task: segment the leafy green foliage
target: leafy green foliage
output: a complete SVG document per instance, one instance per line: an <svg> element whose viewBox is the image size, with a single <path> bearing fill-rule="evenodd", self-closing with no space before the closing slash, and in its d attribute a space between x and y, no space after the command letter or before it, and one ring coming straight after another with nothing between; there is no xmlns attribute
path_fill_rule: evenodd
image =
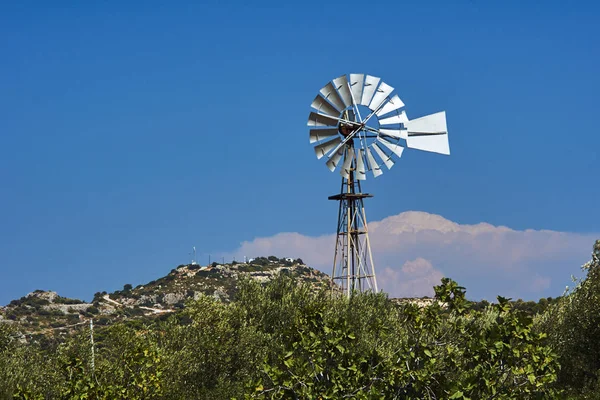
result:
<svg viewBox="0 0 600 400"><path fill-rule="evenodd" d="M407 399L440 398L466 399L493 398L515 399L553 397L557 393L551 386L555 380L558 365L551 352L542 343L543 335L531 332L531 318L511 309L506 299L499 298L499 303L483 313L469 312L464 289L449 279L444 279L441 285L435 288L438 302L422 310L411 304L395 310L384 296L370 294L329 300L317 297L297 296L292 289L284 297L291 297L289 303L302 304L302 312L286 320L277 338L272 338L283 348L263 361L263 374L252 385L254 392L246 394L246 398L311 398L334 399L348 397L362 399Z"/></svg>
<svg viewBox="0 0 600 400"><path fill-rule="evenodd" d="M12 326L5 324L0 324L0 399L35 399L58 398L59 392L53 383L60 379L59 367L55 359L48 359L37 345L28 346L24 345L22 334Z"/></svg>
<svg viewBox="0 0 600 400"><path fill-rule="evenodd" d="M200 290L183 289L188 300L178 305L178 311L149 318L125 319L118 315L104 315L95 303L81 315L94 319L95 333L93 358L88 324L77 324L78 334L63 336L25 336L19 331L25 323L0 323L0 399L297 399L395 399L499 399L598 398L597 374L600 369L599 318L600 282L600 242L596 244L592 261L584 266L588 274L569 295L537 303L516 301L499 297L495 303L467 301L465 289L447 277L435 289L435 300L420 307L408 301L397 303L380 294L358 294L347 299L297 276L313 272L308 267L296 266L267 284L238 274L230 301L222 302ZM15 319L29 318L28 310L44 311L52 318L42 299L23 298L11 307L23 311ZM224 288L227 270L202 271L210 276L192 275L191 283L214 281ZM163 279L141 288L124 287L124 293L162 295L154 290L170 281ZM177 284L190 269L181 268L171 274ZM117 311L132 316L143 311L135 308ZM267 257L258 272L273 270ZM60 318L76 321L77 313L66 314ZM98 303L105 293L95 294Z"/></svg>
<svg viewBox="0 0 600 400"><path fill-rule="evenodd" d="M89 332L83 332L50 351L43 351L33 343L27 346L13 340L15 332L0 332L0 337L5 346L0 352L0 399L163 399L163 381L162 377L163 357L154 333L136 332L121 325L109 328L102 333L96 346L93 364L91 350L88 339Z"/></svg>
<svg viewBox="0 0 600 400"><path fill-rule="evenodd" d="M81 345L87 342L87 335L61 349L61 355L62 369L65 376L66 384L62 394L66 398L131 399L155 399L162 398L162 354L157 345L157 341L154 333L142 332L137 332L122 325L116 325L108 329L99 339L97 349L92 367L90 347Z"/></svg>
<svg viewBox="0 0 600 400"><path fill-rule="evenodd" d="M594 245L591 261L585 264L582 269L587 274L585 278L576 282L576 286L556 303L549 307L548 311L536 318L536 331L547 332L549 345L558 354L562 368L559 375L559 381L560 385L569 389L575 395L580 395L584 398L600 398L600 385L598 381L600 372L600 306L600 239Z"/></svg>

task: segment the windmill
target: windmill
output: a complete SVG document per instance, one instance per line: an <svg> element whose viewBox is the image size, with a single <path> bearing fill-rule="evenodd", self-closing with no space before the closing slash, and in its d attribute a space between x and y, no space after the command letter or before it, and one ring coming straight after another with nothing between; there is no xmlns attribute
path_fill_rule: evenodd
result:
<svg viewBox="0 0 600 400"><path fill-rule="evenodd" d="M336 242L331 280L332 287L338 286L348 296L354 291L378 290L369 237L364 200L373 196L361 191L361 181L366 180L368 171L376 178L383 173L380 163L390 170L396 159L401 157L405 147L431 152L450 155L445 111L410 120L407 115L403 103L397 94L393 94L394 88L374 76L362 74L350 74L337 77L323 87L312 102L308 121L310 143L315 144L315 152L318 159L325 157L327 166L333 173L338 167L342 177L340 193L328 198L339 202Z"/></svg>

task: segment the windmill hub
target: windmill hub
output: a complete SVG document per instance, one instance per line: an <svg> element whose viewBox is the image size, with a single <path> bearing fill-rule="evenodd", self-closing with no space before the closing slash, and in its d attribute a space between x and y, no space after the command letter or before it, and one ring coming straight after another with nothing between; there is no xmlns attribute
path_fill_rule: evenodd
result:
<svg viewBox="0 0 600 400"><path fill-rule="evenodd" d="M376 177L382 174L381 161L389 170L395 164L394 158L400 158L404 150L403 144L409 148L450 155L445 111L410 120L404 109L404 104L397 94L393 95L394 88L381 81L378 77L361 74L348 74L334 79L322 88L311 104L313 110L309 115L308 124L311 128L309 134L310 143L315 143L315 152L318 159L326 157L326 165L332 172L341 165L342 186L339 194L328 197L339 202L337 236L332 277L332 287L339 285L349 296L353 291L373 290L378 292L368 233L366 216L363 200L371 195L361 193L361 181L366 179L368 170Z"/></svg>
<svg viewBox="0 0 600 400"><path fill-rule="evenodd" d="M347 137L355 130L355 127L352 125L344 123L340 123L339 127L339 131L342 136Z"/></svg>

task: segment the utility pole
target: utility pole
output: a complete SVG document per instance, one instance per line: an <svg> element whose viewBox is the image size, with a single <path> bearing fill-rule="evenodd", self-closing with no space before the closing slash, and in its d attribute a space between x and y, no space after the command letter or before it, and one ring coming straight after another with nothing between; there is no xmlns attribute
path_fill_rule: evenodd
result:
<svg viewBox="0 0 600 400"><path fill-rule="evenodd" d="M94 376L95 372L95 353L94 346L93 327L93 319L90 319L90 334L91 354L91 366L92 376Z"/></svg>

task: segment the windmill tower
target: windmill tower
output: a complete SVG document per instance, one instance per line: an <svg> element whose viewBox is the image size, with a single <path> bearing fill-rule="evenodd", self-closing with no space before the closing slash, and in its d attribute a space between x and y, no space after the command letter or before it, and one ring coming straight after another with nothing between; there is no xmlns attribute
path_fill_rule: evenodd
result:
<svg viewBox="0 0 600 400"><path fill-rule="evenodd" d="M312 102L308 122L310 143L315 144L315 152L318 159L325 157L327 166L333 173L339 165L342 178L340 193L328 198L339 202L336 242L331 279L332 288L338 286L348 297L354 291L378 290L368 231L364 200L373 196L362 192L361 181L365 180L369 170L375 178L384 173L379 163L383 163L389 170L394 164L394 158L400 158L405 147L448 155L450 155L445 111L410 120L404 109L404 104L397 94L393 94L394 89L377 77L361 74L348 74L334 79L322 88Z"/></svg>

